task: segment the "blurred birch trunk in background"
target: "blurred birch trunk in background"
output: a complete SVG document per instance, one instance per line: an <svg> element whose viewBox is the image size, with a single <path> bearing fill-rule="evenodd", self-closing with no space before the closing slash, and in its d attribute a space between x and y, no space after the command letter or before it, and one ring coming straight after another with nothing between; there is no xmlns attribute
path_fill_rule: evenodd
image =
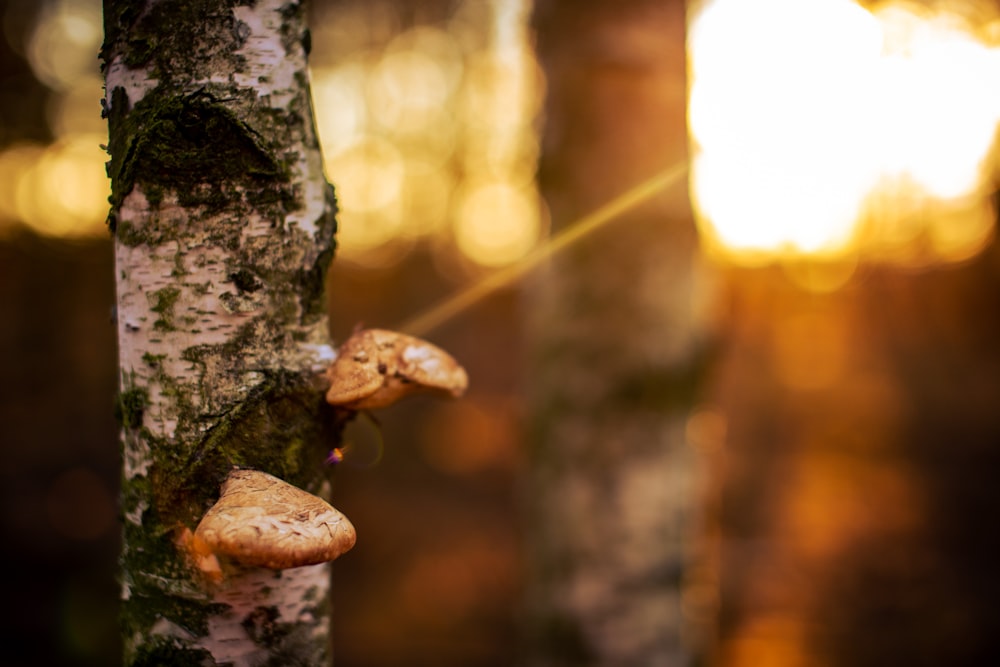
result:
<svg viewBox="0 0 1000 667"><path fill-rule="evenodd" d="M528 661L532 665L613 665L617 667L691 664L691 657L682 640L680 592L696 500L697 465L685 438L685 423L707 361L706 328L699 300L700 269L696 257L696 237L682 181L555 257L529 286L532 450L528 503ZM615 3L538 0L534 17L539 54L549 84L539 181L557 233L565 225L686 158L684 4L632 0Z"/></svg>
<svg viewBox="0 0 1000 667"><path fill-rule="evenodd" d="M219 494L219 486L233 465L264 470L313 493L324 488L323 459L334 435L315 375L329 357L323 290L325 274L333 253L335 224L332 190L325 181L311 107L306 60L310 44L303 7L293 0L104 0L105 42L102 52L106 82L105 110L110 124L111 225L115 239L123 462L123 628L126 665L209 664L324 664L328 659L328 564L277 571L251 569L216 584L203 579L190 566L175 541L194 526Z"/></svg>

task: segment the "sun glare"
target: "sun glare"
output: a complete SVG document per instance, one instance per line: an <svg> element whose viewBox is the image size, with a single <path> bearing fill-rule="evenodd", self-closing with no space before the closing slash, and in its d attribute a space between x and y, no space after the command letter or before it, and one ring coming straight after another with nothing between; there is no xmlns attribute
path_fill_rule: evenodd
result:
<svg viewBox="0 0 1000 667"><path fill-rule="evenodd" d="M991 150L1000 114L1000 95L994 84L1000 72L1000 52L980 37L981 32L956 13L932 12L908 2L879 3L868 10L849 0L713 0L692 15L688 37L690 78L689 123L692 145L692 197L708 252L745 265L797 257L841 258L855 256L914 264L967 259L991 238L993 213L987 195L992 186Z"/></svg>

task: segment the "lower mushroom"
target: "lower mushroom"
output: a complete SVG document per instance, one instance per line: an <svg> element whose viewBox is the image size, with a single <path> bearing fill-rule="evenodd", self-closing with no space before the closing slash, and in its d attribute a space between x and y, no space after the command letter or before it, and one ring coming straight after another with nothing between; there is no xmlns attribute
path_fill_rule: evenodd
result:
<svg viewBox="0 0 1000 667"><path fill-rule="evenodd" d="M194 543L216 555L228 557L241 564L276 569L286 569L332 561L352 548L356 540L355 529L345 516L323 500L273 476L256 470L234 469L222 485L220 498L202 519L194 533Z"/></svg>

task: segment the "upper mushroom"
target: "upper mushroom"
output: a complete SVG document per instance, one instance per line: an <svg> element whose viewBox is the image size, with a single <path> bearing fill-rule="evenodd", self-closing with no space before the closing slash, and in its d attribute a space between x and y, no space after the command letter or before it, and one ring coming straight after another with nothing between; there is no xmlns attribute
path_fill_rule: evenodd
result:
<svg viewBox="0 0 1000 667"><path fill-rule="evenodd" d="M422 392L440 393L456 397L463 395L468 383L467 373L453 357L435 345L409 335L381 329L369 329L356 332L340 346L337 358L326 372L331 385L325 398L330 404L354 410L372 409L388 406L408 394Z"/></svg>
<svg viewBox="0 0 1000 667"><path fill-rule="evenodd" d="M352 548L356 540L355 529L345 516L321 499L266 473L254 470L234 469L222 485L220 498L202 519L194 533L195 542L204 545L214 554L227 556L242 564L277 569L291 568L331 561Z"/></svg>

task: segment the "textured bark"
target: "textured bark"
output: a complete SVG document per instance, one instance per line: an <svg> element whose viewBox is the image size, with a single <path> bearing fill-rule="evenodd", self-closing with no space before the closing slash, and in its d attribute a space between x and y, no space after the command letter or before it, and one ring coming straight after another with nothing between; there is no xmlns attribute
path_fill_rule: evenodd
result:
<svg viewBox="0 0 1000 667"><path fill-rule="evenodd" d="M323 174L310 103L306 65L308 35L301 3L286 0L105 0L105 109L110 124L111 227L115 235L123 458L123 625L126 665L311 664L326 663L328 564L284 570L239 569L215 585L192 570L174 541L212 505L227 474L235 465L259 469L314 493L326 486L322 460L336 435L318 374L330 356L322 295L325 273L333 252L334 200Z"/></svg>
<svg viewBox="0 0 1000 667"><path fill-rule="evenodd" d="M683 187L677 186L556 257L531 288L533 455L529 499L531 563L527 588L531 631L528 664L644 666L689 664L690 658L681 636L680 588L697 482L693 457L684 439L686 417L706 361L705 326L697 307L699 277L693 229ZM635 0L613 3L550 0L537 3L534 19L539 50L549 83L540 182L554 222L570 222L685 158L684 4Z"/></svg>

